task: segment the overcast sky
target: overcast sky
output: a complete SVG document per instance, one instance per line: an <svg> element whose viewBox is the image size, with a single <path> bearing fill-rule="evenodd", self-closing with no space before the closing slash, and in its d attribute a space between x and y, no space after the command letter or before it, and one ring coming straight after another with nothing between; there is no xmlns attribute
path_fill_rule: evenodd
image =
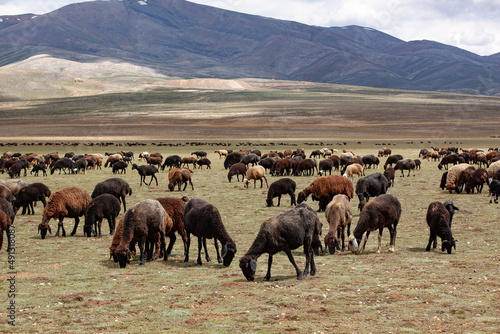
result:
<svg viewBox="0 0 500 334"><path fill-rule="evenodd" d="M489 55L500 52L500 0L191 0L193 2L241 12L275 18L295 21L307 24L327 27L334 26L358 25L376 29L406 41L427 39L458 47L482 55ZM42 14L52 11L70 3L83 2L82 0L0 0L0 15L7 15L29 13Z"/></svg>

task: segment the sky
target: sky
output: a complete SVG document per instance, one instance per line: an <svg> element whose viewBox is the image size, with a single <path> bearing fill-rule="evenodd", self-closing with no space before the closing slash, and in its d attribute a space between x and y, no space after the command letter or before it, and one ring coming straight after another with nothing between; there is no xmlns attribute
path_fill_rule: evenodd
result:
<svg viewBox="0 0 500 334"><path fill-rule="evenodd" d="M461 48L482 55L489 55L500 52L500 0L190 0L192 2L240 12L293 21L324 27L355 25L372 28L406 41L417 40L431 40ZM0 0L0 16L30 13L41 14L50 12L68 4L83 1L75 0Z"/></svg>

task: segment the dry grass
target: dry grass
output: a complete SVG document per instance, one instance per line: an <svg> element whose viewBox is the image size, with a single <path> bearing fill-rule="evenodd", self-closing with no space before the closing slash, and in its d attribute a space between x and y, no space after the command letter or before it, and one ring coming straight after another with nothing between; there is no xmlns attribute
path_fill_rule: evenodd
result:
<svg viewBox="0 0 500 334"><path fill-rule="evenodd" d="M297 281L293 268L283 253L275 257L271 282L261 282L267 268L267 254L259 258L255 282L246 282L238 266L238 258L244 254L253 240L262 221L291 208L287 197L282 198L282 207L265 208L266 189L244 189L242 183L228 183L222 163L212 146L193 147L183 146L173 148L150 146L133 149L136 155L142 150L185 156L198 149L206 150L212 162L212 170L196 170L193 176L195 191L169 192L166 187L167 172L160 173L158 187L139 187L139 176L130 170L122 177L133 186L133 195L126 200L130 206L143 199L164 196L203 198L217 206L229 233L237 244L237 256L228 269L214 262L196 266L196 240L192 244L190 263L183 263L182 244L178 241L168 262L154 261L140 268L137 257L125 270L109 259L110 236L105 234L102 238L85 238L82 226L75 237L55 238L50 235L43 241L37 233L37 226L41 220L41 205L36 207L34 216L17 216L16 221L16 302L17 308L16 331L26 333L137 332L152 331L189 332L326 332L352 333L361 331L378 333L409 332L494 333L498 331L500 302L498 230L499 205L489 204L486 194L448 194L438 188L441 173L436 167L437 163L425 161L415 177L397 177L396 186L390 190L402 203L403 213L398 230L395 255L387 253L389 237L384 231L382 254L375 254L377 239L373 234L368 241L366 254L356 256L350 253L315 257L318 268L316 276ZM457 249L450 255L437 251L425 252L428 236L425 214L430 201L452 199L460 209L454 218L453 233L458 242ZM26 182L45 182L53 191L71 185L82 187L90 193L96 183L113 176L109 168L82 175L54 175L46 177L25 177ZM71 150L77 153L105 151L101 148L76 147L22 146L9 149L16 151L44 153L57 150L60 154ZM392 152L416 159L420 147L443 146L442 141L408 144L398 141ZM378 152L374 141L363 141L362 145L352 141L341 147L350 149L361 155ZM319 147L306 145L301 141L292 141L287 146L259 147L263 152L273 149L282 150L294 144L305 147L307 152ZM495 141L469 141L464 139L461 146L487 149ZM316 177L293 177L300 191ZM11 330L6 324L5 301L2 305L0 331ZM304 267L304 257L299 249L293 253L300 267ZM354 224L358 221L357 200L353 200ZM324 213L319 213L324 233L328 230ZM0 295L7 295L7 284L1 284ZM65 218L66 230L72 229L73 221ZM2 267L6 268L6 252L2 250ZM209 242L209 253L215 258L213 244ZM106 151L119 150L124 147L107 147ZM244 148L233 142L231 149ZM53 233L57 223L51 221ZM317 203L308 203L316 210ZM108 230L105 222L103 232ZM4 282L8 275L2 274Z"/></svg>

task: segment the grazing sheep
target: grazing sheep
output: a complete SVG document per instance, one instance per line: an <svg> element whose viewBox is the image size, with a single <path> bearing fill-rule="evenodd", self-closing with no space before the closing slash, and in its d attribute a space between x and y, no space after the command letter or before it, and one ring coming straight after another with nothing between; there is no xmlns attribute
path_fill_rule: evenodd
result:
<svg viewBox="0 0 500 334"><path fill-rule="evenodd" d="M275 159L270 157L260 159L258 164L262 166L267 170L271 171L276 160Z"/></svg>
<svg viewBox="0 0 500 334"><path fill-rule="evenodd" d="M441 170L442 170L443 166L447 171L448 169L448 165L451 164L455 165L459 163L464 163L464 161L459 162L459 158L458 154L450 154L452 155L447 155L443 157L438 165L438 169Z"/></svg>
<svg viewBox="0 0 500 334"><path fill-rule="evenodd" d="M227 156L228 155L228 151L226 150L215 150L214 153L218 153L219 155L220 160L223 156Z"/></svg>
<svg viewBox="0 0 500 334"><path fill-rule="evenodd" d="M189 164L193 164L193 169L196 169L197 158L193 157L185 157L181 159L181 165L184 167L189 167Z"/></svg>
<svg viewBox="0 0 500 334"><path fill-rule="evenodd" d="M498 161L491 163L491 165L487 168L489 178L493 178L494 174L499 170L500 170L500 161Z"/></svg>
<svg viewBox="0 0 500 334"><path fill-rule="evenodd" d="M298 162L294 167L294 169L293 174L297 176L302 175L306 176L310 176L314 175L314 171L316 170L317 175L318 173L318 169L316 160L314 159L308 158L310 159L305 159L298 161Z"/></svg>
<svg viewBox="0 0 500 334"><path fill-rule="evenodd" d="M47 176L47 171L46 173L47 166L43 163L39 163L35 165L34 165L31 170L30 173L35 176L39 176L38 175L40 171L43 173L43 176Z"/></svg>
<svg viewBox="0 0 500 334"><path fill-rule="evenodd" d="M384 227L388 227L390 234L390 245L389 252L394 253L395 249L396 230L401 214L401 205L395 196L389 194L385 194L379 196L366 204L360 214L358 222L355 229L349 238L349 247L351 251L358 254L363 252L368 238L371 231L379 229L378 242L377 254L381 252L381 246L382 232Z"/></svg>
<svg viewBox="0 0 500 334"><path fill-rule="evenodd" d="M113 195L123 204L125 213L126 209L126 195L132 196L132 189L126 181L120 178L111 178L96 184L91 195L92 198L96 198L99 195L107 193Z"/></svg>
<svg viewBox="0 0 500 334"><path fill-rule="evenodd" d="M245 155L241 158L240 162L248 166L250 163L253 166L257 165L260 160L260 157L256 154L254 153L250 153Z"/></svg>
<svg viewBox="0 0 500 334"><path fill-rule="evenodd" d="M395 155L390 155L387 159L384 165L384 170L387 169L388 166L392 167L392 165L397 163L398 161L403 159L404 158L400 155L399 154Z"/></svg>
<svg viewBox="0 0 500 334"><path fill-rule="evenodd" d="M243 157L244 153L240 152L230 152L226 157L224 163L224 168L227 169L231 167L232 165L240 162L242 157Z"/></svg>
<svg viewBox="0 0 500 334"><path fill-rule="evenodd" d="M332 160L327 158L328 159L321 160L319 163L318 171L318 175L323 175L323 172L326 176L326 171L327 173L328 171L330 176L333 168L333 162Z"/></svg>
<svg viewBox="0 0 500 334"><path fill-rule="evenodd" d="M184 184L183 192L186 188L188 183L188 181L194 191L194 187L191 178L191 174L192 174L190 170L186 168L182 168L177 170L173 173L171 177L169 175L169 182L168 187L170 191L173 191L176 185L178 186L178 191L181 191L181 185Z"/></svg>
<svg viewBox="0 0 500 334"><path fill-rule="evenodd" d="M187 236L187 245L186 256L184 262L189 262L190 233L198 238L198 252L197 265L202 265L201 256L202 243L204 247L207 262L210 262L206 246L206 239L214 239L218 262L224 264L227 268L231 263L237 250L236 245L230 237L225 228L218 210L215 206L202 199L191 199L186 205L184 211L184 219ZM219 256L219 250L217 240L222 244L221 254Z"/></svg>
<svg viewBox="0 0 500 334"><path fill-rule="evenodd" d="M243 163L235 163L237 164L233 164L229 169L227 177L228 177L228 181L231 182L232 176L236 175L237 177L237 181L239 181L239 175L243 176L242 177L242 181L243 181L246 174L247 168Z"/></svg>
<svg viewBox="0 0 500 334"><path fill-rule="evenodd" d="M155 166L151 165L143 165L139 166L135 164L132 165L132 170L136 169L138 172L140 176L140 186L142 186L142 182L143 184L150 186L151 182L152 184L153 178L156 182L156 186L158 186L158 182L157 178L154 174L158 173L158 169ZM151 176L151 179L149 183L150 184L146 184L145 180L146 176Z"/></svg>
<svg viewBox="0 0 500 334"><path fill-rule="evenodd" d="M489 192L490 202L491 204L493 200L493 196L495 196L494 202L497 204L498 204L498 197L500 194L500 181L495 179L491 181L489 187Z"/></svg>
<svg viewBox="0 0 500 334"><path fill-rule="evenodd" d="M457 191L457 182L461 172L468 168L472 167L474 166L464 163L462 164L455 165L449 168L446 181L446 190L447 188L450 194L451 194L454 188L458 193L459 191L460 190Z"/></svg>
<svg viewBox="0 0 500 334"><path fill-rule="evenodd" d="M34 209L34 205L37 201L41 201L45 207L47 203L45 199L46 197L50 197L51 193L48 187L42 183L35 183L27 186L21 189L17 195L15 201L13 201L13 207L16 213L20 207L23 207L22 215L27 214L35 214Z"/></svg>
<svg viewBox="0 0 500 334"><path fill-rule="evenodd" d="M384 172L383 174L389 182L389 186L390 186L394 187L395 181L395 169L392 167L388 167Z"/></svg>
<svg viewBox="0 0 500 334"><path fill-rule="evenodd" d="M92 199L85 214L85 218L84 233L90 238L93 230L94 230L94 236L102 237L101 230L101 224L103 219L106 218L108 222L110 233L110 235L113 235L116 223L116 218L119 214L121 209L121 203L114 195L105 193L98 196Z"/></svg>
<svg viewBox="0 0 500 334"><path fill-rule="evenodd" d="M184 247L184 256L186 256L187 248L187 237L185 229L184 216L184 210L188 199L184 197L180 199L169 197L164 197L162 198L157 198L157 199L172 220L172 228L166 229L165 234L169 237L170 241L168 247L167 247L165 256L170 255L174 244L176 240L175 232L181 235Z"/></svg>
<svg viewBox="0 0 500 334"><path fill-rule="evenodd" d="M78 173L81 171L83 171L85 175L86 173L86 172L88 164L88 160L81 158L82 159L78 159L75 163L75 172Z"/></svg>
<svg viewBox="0 0 500 334"><path fill-rule="evenodd" d="M150 165L156 166L159 170L161 167L163 158L156 156L150 156L146 158L147 163Z"/></svg>
<svg viewBox="0 0 500 334"><path fill-rule="evenodd" d="M121 154L117 153L115 154L109 155L106 162L104 166L105 168L109 166L112 167L114 163L123 159L123 157Z"/></svg>
<svg viewBox="0 0 500 334"><path fill-rule="evenodd" d="M29 185L28 183L22 180L18 179L13 179L15 180L0 180L0 185L2 185L8 188L11 192L13 196L17 195L21 189Z"/></svg>
<svg viewBox="0 0 500 334"><path fill-rule="evenodd" d="M340 236L342 241L342 253L345 249L345 229L347 226L347 234L350 235L350 227L353 215L350 200L345 194L339 194L334 196L331 202L327 206L325 212L325 216L329 224L329 230L324 239L325 247L328 247L330 254L334 254L336 249L340 249L339 242Z"/></svg>
<svg viewBox="0 0 500 334"><path fill-rule="evenodd" d="M273 198L278 197L278 202L277 206L281 206L280 205L281 196L285 194L289 194L291 198L291 205L296 205L296 200L295 196L296 184L292 179L288 178L283 178L272 183L268 190L266 204L269 207L273 206Z"/></svg>
<svg viewBox="0 0 500 334"><path fill-rule="evenodd" d="M55 161L53 165L51 165L50 174L53 175L56 170L59 170L60 175L62 170L65 174L74 174L76 167L74 161L68 158L63 158L56 161ZM65 171L68 170L68 172Z"/></svg>
<svg viewBox="0 0 500 334"><path fill-rule="evenodd" d="M157 241L159 234L160 242L160 246L152 260L158 258L160 252L165 253L165 232L168 216L161 204L156 200L148 199L141 201L125 212L123 220L122 231L122 237L120 243L116 248L114 252L119 263L120 268L125 268L131 257L130 245L134 240L139 244L140 254L140 265L144 267L146 258L146 253L152 254L153 246ZM167 260L165 255L164 260Z"/></svg>
<svg viewBox="0 0 500 334"><path fill-rule="evenodd" d="M211 161L207 158L206 157L204 158L199 159L196 163L200 168L201 170L203 166L207 166L207 169L211 169Z"/></svg>
<svg viewBox="0 0 500 334"><path fill-rule="evenodd" d="M195 155L198 159L202 158L207 157L207 153L204 151L194 151L196 152L192 152L191 155Z"/></svg>
<svg viewBox="0 0 500 334"><path fill-rule="evenodd" d="M408 174L407 177L411 176L410 175L410 172L413 172L413 176L415 176L415 171L416 165L414 160L409 158L405 158L407 159L402 159L398 161L395 165L394 169L397 170L401 170L401 177L404 177L404 170L408 170Z"/></svg>
<svg viewBox="0 0 500 334"><path fill-rule="evenodd" d="M389 181L387 179L383 174L379 173L374 173L359 179L356 185L355 190L359 200L358 210L362 211L364 205L369 201L370 197L375 197L386 193L390 185Z"/></svg>
<svg viewBox="0 0 500 334"><path fill-rule="evenodd" d="M345 177L338 175L333 175L329 176L322 176L317 178L307 187L300 191L297 197L297 203L300 204L306 200L311 193L319 200L319 211L324 211L329 203L336 194L345 194L351 199L354 194L353 186L351 181Z"/></svg>
<svg viewBox="0 0 500 334"><path fill-rule="evenodd" d="M166 158L161 168L162 172L165 168L165 167L169 167L169 169L176 168L180 168L181 166L182 158L178 155L171 155Z"/></svg>
<svg viewBox="0 0 500 334"><path fill-rule="evenodd" d="M366 155L362 157L361 161L363 162L367 169L371 169L371 168L374 164L378 169L378 166L380 162L379 158L375 157L376 156L369 154L371 155Z"/></svg>
<svg viewBox="0 0 500 334"><path fill-rule="evenodd" d="M357 163L352 163L354 164L347 165L343 174L344 177L349 177L353 178L355 174L356 175L360 178L364 175L364 167Z"/></svg>
<svg viewBox="0 0 500 334"><path fill-rule="evenodd" d="M4 198L5 199L9 202L11 203L15 200L15 196L13 196L11 190L4 185L2 184L0 184L0 198Z"/></svg>
<svg viewBox="0 0 500 334"><path fill-rule="evenodd" d="M249 183L253 178L254 182L254 190L256 187L256 180L260 180L261 184L261 188L263 187L263 183L262 179L264 179L266 183L267 188L269 188L268 181L267 183L267 179L265 176L265 171L264 167L257 165L259 166L254 166L249 168L246 173L246 175L243 181L244 183L245 188L248 188Z"/></svg>
<svg viewBox="0 0 500 334"><path fill-rule="evenodd" d="M319 238L321 225L319 218L311 208L305 204L301 204L293 209L266 220L261 225L258 233L253 243L247 252L240 260L240 267L244 275L248 281L254 281L258 257L264 253L269 254L267 275L264 277L264 281L269 281L271 277L271 268L274 254L283 251L287 254L289 260L296 269L297 279L301 279L309 274L315 275L316 271L312 246L312 242L315 238ZM301 246L303 245L306 262L305 268L303 272L298 268L291 251Z"/></svg>
<svg viewBox="0 0 500 334"><path fill-rule="evenodd" d="M294 169L294 164L295 160L286 158L284 159L280 159L275 161L275 162L271 168L271 173L277 176L290 175L292 170Z"/></svg>
<svg viewBox="0 0 500 334"><path fill-rule="evenodd" d="M79 217L84 215L88 208L91 198L85 190L77 187L67 187L52 193L43 212L42 222L39 224L38 229L41 235L42 239L44 239L48 231L51 233L49 222L52 218L59 220L58 227L55 237L59 237L59 231L62 230L62 237L66 236L65 230L63 224L63 219L66 217L75 219L74 227L71 235L75 235L79 222Z"/></svg>
<svg viewBox="0 0 500 334"><path fill-rule="evenodd" d="M119 172L122 174L126 173L126 170L128 166L128 164L126 161L122 160L120 160L113 164L112 169L112 173L115 174Z"/></svg>
<svg viewBox="0 0 500 334"><path fill-rule="evenodd" d="M7 237L7 251L10 251L11 241L11 234L9 233L9 229L12 223L12 222L9 216L2 210L0 210L0 250L2 249L3 243L3 238L4 232L6 233Z"/></svg>
<svg viewBox="0 0 500 334"><path fill-rule="evenodd" d="M146 151L139 153L138 160L141 161L145 160L147 156L148 158L150 155L150 153Z"/></svg>
<svg viewBox="0 0 500 334"><path fill-rule="evenodd" d="M430 230L429 241L425 251L430 251L431 247L431 243L433 243L433 248L437 248L437 235L442 239L442 251L443 253L446 249L449 255L452 251L452 247L456 249L455 240L452 235L451 228L452 220L455 210L460 210L450 201L446 201L445 203L435 202L430 203L427 211L426 220Z"/></svg>

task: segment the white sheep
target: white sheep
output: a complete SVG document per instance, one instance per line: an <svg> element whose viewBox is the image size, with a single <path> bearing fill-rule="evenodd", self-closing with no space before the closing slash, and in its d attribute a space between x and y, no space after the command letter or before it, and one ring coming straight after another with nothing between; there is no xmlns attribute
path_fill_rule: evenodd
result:
<svg viewBox="0 0 500 334"><path fill-rule="evenodd" d="M214 153L218 153L220 158L224 157L222 156L226 156L228 155L228 151L226 150L215 150Z"/></svg>
<svg viewBox="0 0 500 334"><path fill-rule="evenodd" d="M449 168L446 180L446 188L451 194L453 189L455 189L460 173L468 168L473 167L472 165L466 163L462 163L462 164L455 165Z"/></svg>
<svg viewBox="0 0 500 334"><path fill-rule="evenodd" d="M492 178L497 171L500 170L500 160L495 162L494 162L489 166L487 172L488 170L488 177L491 178Z"/></svg>
<svg viewBox="0 0 500 334"><path fill-rule="evenodd" d="M347 166L343 175L345 177L349 177L353 178L354 175L358 175L358 177L362 177L364 173L364 167L357 163L353 163L353 164Z"/></svg>
<svg viewBox="0 0 500 334"><path fill-rule="evenodd" d="M249 168L246 173L246 175L244 179L244 184L245 188L248 188L248 183L249 185L250 180L254 179L254 188L256 188L256 180L260 180L261 182L261 188L263 187L263 183L262 179L264 179L266 183L267 188L269 188L268 182L266 177L265 176L265 168L259 165L258 166L254 166Z"/></svg>

